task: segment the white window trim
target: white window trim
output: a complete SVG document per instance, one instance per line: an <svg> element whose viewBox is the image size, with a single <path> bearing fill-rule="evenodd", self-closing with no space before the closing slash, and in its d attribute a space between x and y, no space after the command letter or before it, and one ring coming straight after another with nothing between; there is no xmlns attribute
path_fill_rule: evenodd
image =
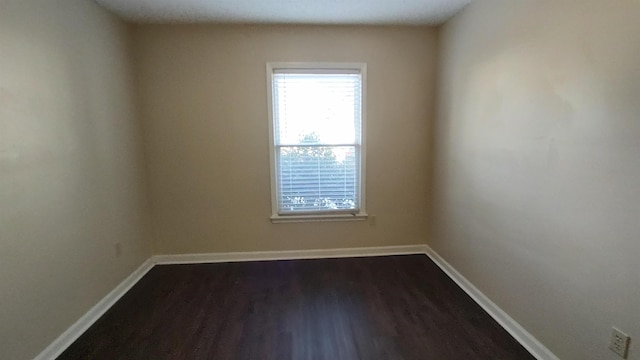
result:
<svg viewBox="0 0 640 360"><path fill-rule="evenodd" d="M337 221L361 221L367 219L365 195L366 183L366 135L367 67L366 63L306 62L268 62L266 66L267 80L267 97L269 120L269 132L271 191L272 214L270 218L273 223L300 222ZM358 185L359 197L359 211L352 213L339 212L335 213L328 212L305 214L282 215L278 213L277 182L277 172L275 167L276 155L273 109L273 72L278 69L325 70L331 71L348 70L359 70L362 82L361 105L361 134L359 170L360 180Z"/></svg>

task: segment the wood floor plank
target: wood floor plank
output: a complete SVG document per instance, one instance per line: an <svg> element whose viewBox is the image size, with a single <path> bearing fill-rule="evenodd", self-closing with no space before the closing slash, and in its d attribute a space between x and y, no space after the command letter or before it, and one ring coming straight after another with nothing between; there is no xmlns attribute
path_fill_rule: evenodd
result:
<svg viewBox="0 0 640 360"><path fill-rule="evenodd" d="M380 257L156 266L57 359L59 360L96 359L161 359L318 360L393 359L404 360L535 359L474 302L425 255L405 255Z"/></svg>

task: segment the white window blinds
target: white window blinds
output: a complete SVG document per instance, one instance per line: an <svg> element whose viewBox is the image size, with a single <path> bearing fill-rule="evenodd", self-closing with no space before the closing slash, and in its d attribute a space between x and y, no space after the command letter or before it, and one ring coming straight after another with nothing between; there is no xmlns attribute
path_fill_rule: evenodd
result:
<svg viewBox="0 0 640 360"><path fill-rule="evenodd" d="M313 213L357 213L360 209L360 177L362 105L362 76L359 69L348 70L274 69L272 74L273 118L277 209L279 215Z"/></svg>

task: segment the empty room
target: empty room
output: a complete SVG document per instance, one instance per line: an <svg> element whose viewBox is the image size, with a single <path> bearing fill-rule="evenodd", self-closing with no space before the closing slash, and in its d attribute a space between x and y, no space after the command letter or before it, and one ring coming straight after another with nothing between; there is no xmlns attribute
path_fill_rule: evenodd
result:
<svg viewBox="0 0 640 360"><path fill-rule="evenodd" d="M0 0L0 360L127 359L455 360L482 359L595 360L640 359L640 1L636 0L286 0Z"/></svg>

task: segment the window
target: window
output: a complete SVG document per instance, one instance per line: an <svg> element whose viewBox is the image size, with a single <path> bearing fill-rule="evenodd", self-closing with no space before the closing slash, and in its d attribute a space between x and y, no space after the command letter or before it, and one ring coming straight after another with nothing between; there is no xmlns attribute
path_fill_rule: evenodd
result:
<svg viewBox="0 0 640 360"><path fill-rule="evenodd" d="M366 64L359 63L353 64L267 63L270 104L271 170L272 184L272 221L338 220L365 219L364 176L364 101L366 74Z"/></svg>

